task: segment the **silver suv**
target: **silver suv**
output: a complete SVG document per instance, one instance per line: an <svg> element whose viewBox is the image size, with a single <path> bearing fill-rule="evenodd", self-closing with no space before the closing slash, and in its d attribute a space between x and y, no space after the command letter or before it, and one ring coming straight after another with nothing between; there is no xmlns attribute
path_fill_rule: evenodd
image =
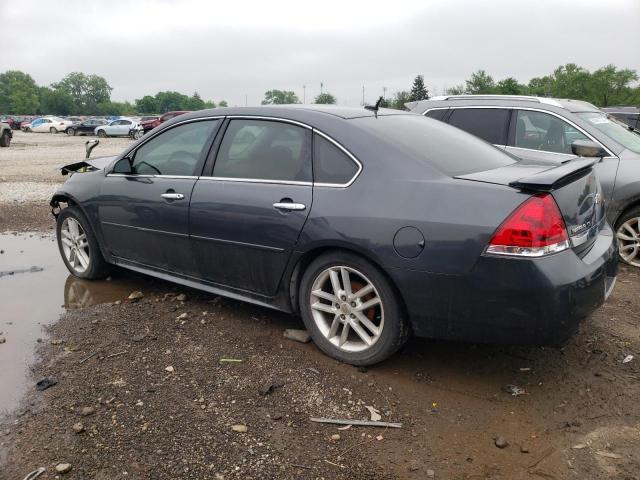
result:
<svg viewBox="0 0 640 480"><path fill-rule="evenodd" d="M597 168L607 205L607 220L615 227L621 259L640 268L640 133L631 130L624 124L587 102L539 97L496 95L460 95L434 97L428 100L407 103L406 107L410 110L447 123L462 129L525 161L537 163L542 162L557 164L575 159L577 155L602 157Z"/></svg>

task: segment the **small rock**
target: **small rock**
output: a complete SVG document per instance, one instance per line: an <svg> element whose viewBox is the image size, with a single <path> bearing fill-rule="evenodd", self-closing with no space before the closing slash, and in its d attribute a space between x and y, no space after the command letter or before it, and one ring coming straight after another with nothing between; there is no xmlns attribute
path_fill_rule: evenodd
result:
<svg viewBox="0 0 640 480"><path fill-rule="evenodd" d="M88 406L87 407L83 407L80 412L81 416L89 416L94 414L95 412L95 408Z"/></svg>
<svg viewBox="0 0 640 480"><path fill-rule="evenodd" d="M128 299L132 301L136 301L140 300L144 296L142 292L140 291L133 291L128 297Z"/></svg>
<svg viewBox="0 0 640 480"><path fill-rule="evenodd" d="M39 391L43 391L51 387L55 386L58 382L56 378L54 377L48 377L41 380L36 383L36 389Z"/></svg>
<svg viewBox="0 0 640 480"><path fill-rule="evenodd" d="M53 345L60 345L64 343L64 340L58 339L56 340L51 340L50 344Z"/></svg>
<svg viewBox="0 0 640 480"><path fill-rule="evenodd" d="M116 300L114 303L114 305L120 305L121 303L121 301L120 300Z"/></svg>
<svg viewBox="0 0 640 480"><path fill-rule="evenodd" d="M168 366L165 368L165 372L166 371L170 373L173 373L174 371L174 367L172 366Z"/></svg>
<svg viewBox="0 0 640 480"><path fill-rule="evenodd" d="M270 381L265 384L259 389L259 393L260 395L265 396L273 392L274 390L283 386L283 382L277 381Z"/></svg>
<svg viewBox="0 0 640 480"><path fill-rule="evenodd" d="M78 423L73 424L72 428L75 433L78 434L79 434L85 431L85 427L84 426L81 422L76 422Z"/></svg>
<svg viewBox="0 0 640 480"><path fill-rule="evenodd" d="M341 438L339 434L332 434L331 436L331 440L333 441L337 441Z"/></svg>
<svg viewBox="0 0 640 480"><path fill-rule="evenodd" d="M308 343L311 339L311 337L307 331L302 329L286 329L284 332L284 337L291 340L297 341L303 343Z"/></svg>
<svg viewBox="0 0 640 480"><path fill-rule="evenodd" d="M282 414L277 413L277 414L272 415L271 418L275 421L277 421L282 419Z"/></svg>
<svg viewBox="0 0 640 480"><path fill-rule="evenodd" d="M502 449L506 448L509 445L507 441L504 437L499 436L495 438L494 442L496 447Z"/></svg>
<svg viewBox="0 0 640 480"><path fill-rule="evenodd" d="M176 318L179 320L187 319L188 317L188 312L187 314L186 312L181 314Z"/></svg>
<svg viewBox="0 0 640 480"><path fill-rule="evenodd" d="M140 335L135 335L132 337L132 341L135 342L141 342L144 340L145 336L145 334L138 334Z"/></svg>
<svg viewBox="0 0 640 480"><path fill-rule="evenodd" d="M420 466L414 463L412 463L409 467L409 471L413 471L411 472L418 471L420 468Z"/></svg>
<svg viewBox="0 0 640 480"><path fill-rule="evenodd" d="M431 469L428 469L426 472L427 478L434 478L435 476L435 471Z"/></svg>
<svg viewBox="0 0 640 480"><path fill-rule="evenodd" d="M520 447L520 452L524 454L526 454L530 452L529 446L526 444L521 444Z"/></svg>
<svg viewBox="0 0 640 480"><path fill-rule="evenodd" d="M2 337L0 337L0 344L2 344L6 343L6 338Z"/></svg>
<svg viewBox="0 0 640 480"><path fill-rule="evenodd" d="M246 425L242 425L238 424L239 425L232 425L231 430L238 433L245 433L248 431L248 427Z"/></svg>
<svg viewBox="0 0 640 480"><path fill-rule="evenodd" d="M56 472L60 474L65 474L71 471L73 469L72 468L71 464L67 463L59 463L55 468Z"/></svg>
<svg viewBox="0 0 640 480"><path fill-rule="evenodd" d="M180 293L180 294L176 296L176 300L181 302L185 302L187 299L187 298L186 294L182 293Z"/></svg>

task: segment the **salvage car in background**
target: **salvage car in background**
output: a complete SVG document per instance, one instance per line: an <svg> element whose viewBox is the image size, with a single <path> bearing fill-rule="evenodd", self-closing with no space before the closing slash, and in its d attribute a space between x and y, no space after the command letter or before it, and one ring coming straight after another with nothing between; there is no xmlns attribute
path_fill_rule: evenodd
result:
<svg viewBox="0 0 640 480"><path fill-rule="evenodd" d="M464 95L458 96L434 97L428 100L406 104L410 110L444 122L471 133L520 158L530 162L544 162L558 165L576 158L575 141L590 142L593 150L601 159L596 165L607 206L607 218L616 231L620 257L628 264L640 267L640 134L630 131L627 127L589 103L581 101L537 97L492 95Z"/></svg>
<svg viewBox="0 0 640 480"><path fill-rule="evenodd" d="M632 129L640 132L640 107L626 106L614 106L610 107L602 108L603 111L614 117L625 124Z"/></svg>
<svg viewBox="0 0 640 480"><path fill-rule="evenodd" d="M26 125L20 128L26 132L45 133L50 133L54 134L64 131L73 124L73 122L56 117L51 116L49 117L41 117L37 118Z"/></svg>
<svg viewBox="0 0 640 480"><path fill-rule="evenodd" d="M71 136L80 135L95 135L95 129L99 126L107 125L109 122L103 119L88 119L81 122L75 123L67 128L65 131L66 134Z"/></svg>
<svg viewBox="0 0 640 480"><path fill-rule="evenodd" d="M94 133L101 138L109 137L127 136L136 139L142 135L142 128L140 124L131 119L124 118L120 118L109 123L95 128Z"/></svg>
<svg viewBox="0 0 640 480"><path fill-rule="evenodd" d="M141 122L142 127L145 134L152 130L154 128L169 120L177 116L190 112L188 111L171 111L153 119L147 120Z"/></svg>
<svg viewBox="0 0 640 480"><path fill-rule="evenodd" d="M0 122L0 147L9 147L10 145L13 133L9 124L4 122Z"/></svg>
<svg viewBox="0 0 640 480"><path fill-rule="evenodd" d="M617 267L614 237L605 219L600 186L592 166L598 159L587 158L563 165L524 165L475 137L449 126L408 112L321 106L226 108L200 111L171 120L115 157L88 159L62 168L72 177L57 190L50 203L57 217L57 238L62 259L72 274L85 279L102 278L116 265L202 290L301 315L316 344L329 355L351 364L366 365L381 361L401 347L411 332L419 336L514 343L557 343L571 335L583 318L603 303L613 286Z"/></svg>

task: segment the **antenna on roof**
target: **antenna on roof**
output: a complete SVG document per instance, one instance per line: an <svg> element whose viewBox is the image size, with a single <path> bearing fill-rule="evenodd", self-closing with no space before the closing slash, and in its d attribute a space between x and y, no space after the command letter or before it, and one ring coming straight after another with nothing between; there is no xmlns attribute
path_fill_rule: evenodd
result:
<svg viewBox="0 0 640 480"><path fill-rule="evenodd" d="M364 108L368 110L373 111L377 119L377 114L381 104L384 100L383 96L380 96L375 105L365 105Z"/></svg>

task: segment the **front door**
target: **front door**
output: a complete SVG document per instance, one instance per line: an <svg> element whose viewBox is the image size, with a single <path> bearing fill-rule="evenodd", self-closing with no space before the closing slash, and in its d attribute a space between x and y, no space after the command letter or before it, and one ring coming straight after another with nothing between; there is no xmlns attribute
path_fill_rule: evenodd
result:
<svg viewBox="0 0 640 480"><path fill-rule="evenodd" d="M285 122L244 118L230 120L219 148L211 176L200 178L194 188L191 201L190 218L191 239L199 276L205 280L266 295L274 295L311 207L312 196L311 129Z"/></svg>
<svg viewBox="0 0 640 480"><path fill-rule="evenodd" d="M220 120L212 119L178 125L169 129L139 146L130 156L117 162L103 183L99 202L98 212L106 246L112 255L139 264L184 274L193 269L188 237L188 213L191 194Z"/></svg>

